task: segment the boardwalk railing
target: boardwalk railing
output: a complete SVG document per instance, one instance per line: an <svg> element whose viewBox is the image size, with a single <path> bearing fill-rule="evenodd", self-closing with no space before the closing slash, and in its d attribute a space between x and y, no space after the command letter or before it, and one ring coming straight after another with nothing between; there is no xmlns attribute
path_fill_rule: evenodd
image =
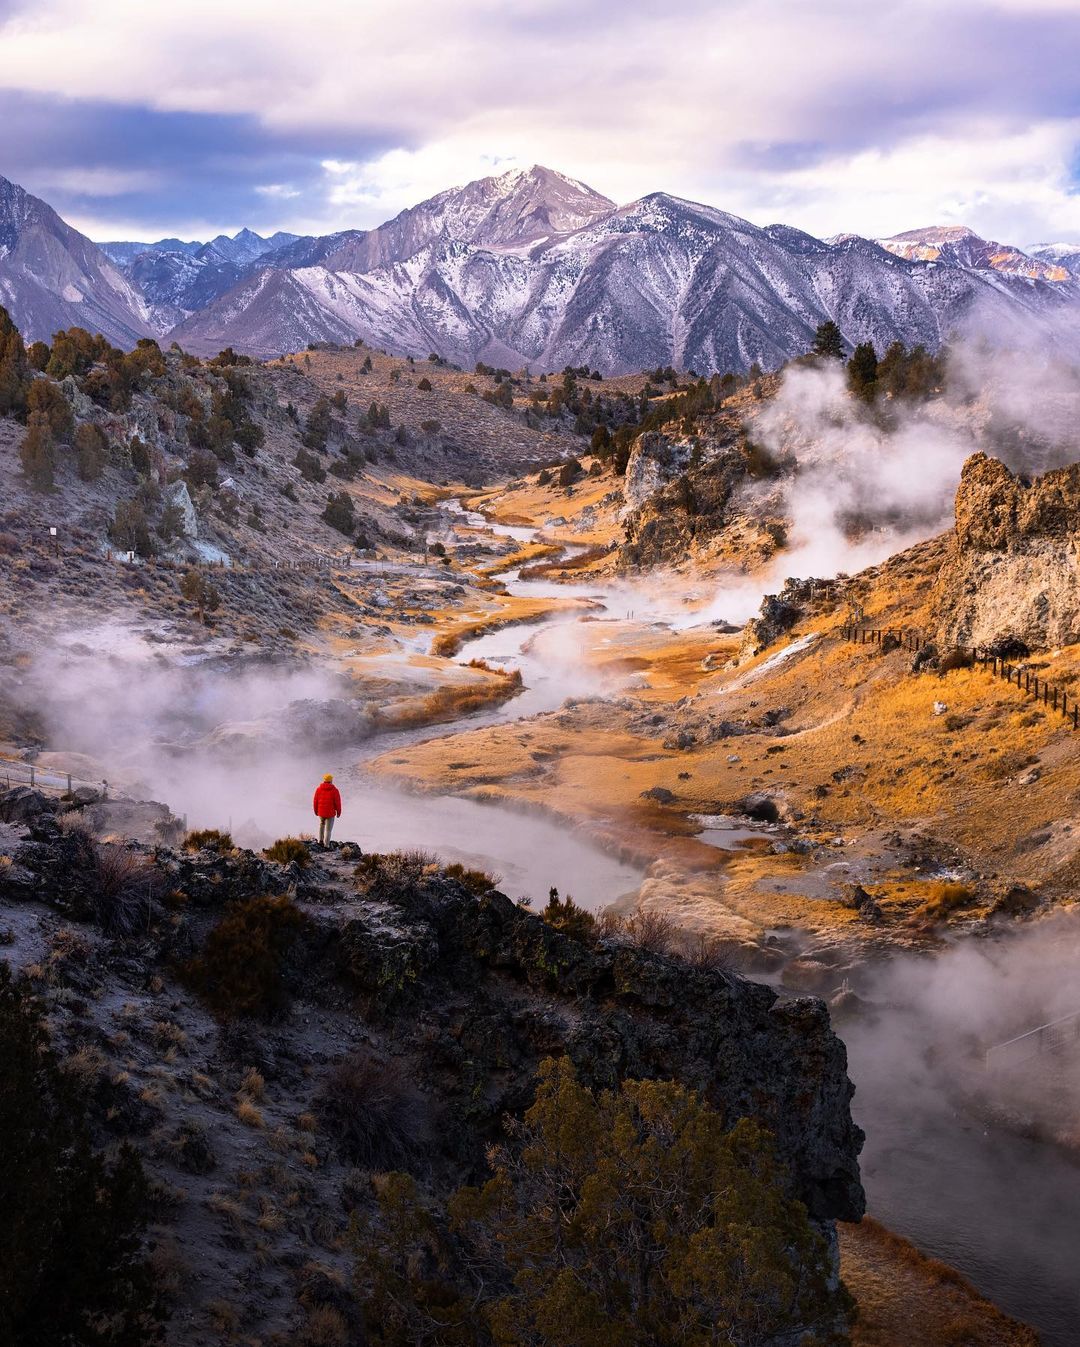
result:
<svg viewBox="0 0 1080 1347"><path fill-rule="evenodd" d="M984 1055L984 1063L987 1070L996 1070L1015 1066L1039 1056L1064 1048L1080 1041L1080 1010L1031 1030L1003 1043L988 1048Z"/></svg>
<svg viewBox="0 0 1080 1347"><path fill-rule="evenodd" d="M1074 729L1080 729L1080 700L1075 693L1070 695L1067 690L1040 678L1022 664L1009 661L999 655L978 647L952 646L946 653L960 658L972 666L977 665L1012 684L1026 694L1062 715ZM902 648L916 653L932 643L920 632L911 628L867 628L857 624L848 624L841 628L841 635L852 643L877 645L885 649Z"/></svg>

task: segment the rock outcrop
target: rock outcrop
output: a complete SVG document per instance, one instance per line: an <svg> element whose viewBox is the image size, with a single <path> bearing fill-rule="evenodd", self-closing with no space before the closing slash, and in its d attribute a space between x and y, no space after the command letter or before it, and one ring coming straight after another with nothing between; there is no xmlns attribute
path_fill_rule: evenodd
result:
<svg viewBox="0 0 1080 1347"><path fill-rule="evenodd" d="M747 459L739 444L739 425L734 417L720 417L706 434L693 436L655 432L644 433L636 440L627 465L624 488L626 507L621 515L626 539L620 554L620 565L631 567L670 565L683 561L694 550L711 549L732 521L732 496L747 476Z"/></svg>
<svg viewBox="0 0 1080 1347"><path fill-rule="evenodd" d="M1031 480L1013 473L1002 463L980 452L966 461L956 496L954 533L938 579L935 600L938 645L991 646L1000 641L1016 642L1031 649L1043 649L1080 641L1080 464L1057 470Z"/></svg>
<svg viewBox="0 0 1080 1347"><path fill-rule="evenodd" d="M153 985L162 1006L145 1008L151 1020L169 1012L193 1042L210 1043L205 1014L177 980L175 971L204 944L207 931L240 901L268 893L292 892L304 915L302 931L282 971L293 1013L276 1022L270 1037L279 1056L300 1063L309 1058L312 1035L319 1039L319 1061L330 1059L361 1037L402 1062L439 1114L444 1158L463 1173L480 1172L485 1147L501 1135L503 1118L527 1104L541 1058L568 1053L585 1083L604 1088L627 1078L673 1078L701 1092L731 1121L752 1116L772 1131L792 1188L819 1222L859 1218L864 1207L857 1160L863 1137L851 1119L845 1048L831 1030L825 1005L814 999L780 1000L772 989L721 971L701 970L614 938L585 941L564 934L493 889L479 895L432 866L366 856L350 845L314 855L306 866L273 864L245 850L191 852L122 843L137 881L135 938L118 939L107 914L120 900L101 890L101 850L86 834L65 832L44 812L0 839L0 918L13 926L10 959L38 959L49 930L73 924L83 950L79 972L101 986L117 981L102 1006ZM304 1077L296 1070L297 1097L287 1107L303 1111ZM178 1096L169 1125L182 1125L184 1106Z"/></svg>

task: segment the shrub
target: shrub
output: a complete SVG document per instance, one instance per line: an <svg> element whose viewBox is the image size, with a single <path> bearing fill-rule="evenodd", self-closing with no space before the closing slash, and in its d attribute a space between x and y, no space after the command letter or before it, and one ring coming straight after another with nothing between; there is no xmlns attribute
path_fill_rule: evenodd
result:
<svg viewBox="0 0 1080 1347"><path fill-rule="evenodd" d="M970 651L959 647L954 647L941 658L939 664L939 673L944 674L956 670L971 668L973 661Z"/></svg>
<svg viewBox="0 0 1080 1347"><path fill-rule="evenodd" d="M180 588L182 597L196 607L199 617L204 618L206 613L215 611L220 605L221 599L220 592L210 579L198 568L189 568L182 578ZM204 834L194 833L190 836L198 836ZM217 830L208 830L213 834ZM228 843L231 847L231 838Z"/></svg>
<svg viewBox="0 0 1080 1347"><path fill-rule="evenodd" d="M549 892L549 899L541 914L544 920L556 930L580 940L592 939L596 929L596 918L590 913L576 904L570 894L562 901L557 888L552 887Z"/></svg>
<svg viewBox="0 0 1080 1347"><path fill-rule="evenodd" d="M120 551L130 551L144 559L153 556L156 550L144 506L137 497L129 500L118 502L115 509L113 522L109 530L110 538Z"/></svg>
<svg viewBox="0 0 1080 1347"><path fill-rule="evenodd" d="M108 441L106 435L99 426L90 422L81 422L76 430L73 445L76 455L77 475L84 481L94 481L100 477L108 459Z"/></svg>
<svg viewBox="0 0 1080 1347"><path fill-rule="evenodd" d="M184 840L184 848L191 851L197 851L205 848L209 848L222 852L233 849L234 844L230 833L217 829L210 828L189 831Z"/></svg>
<svg viewBox="0 0 1080 1347"><path fill-rule="evenodd" d="M271 1020L287 1009L288 997L282 968L289 949L307 925L307 918L289 898L262 896L239 902L210 932L200 953L183 965L180 972L184 980L219 1018L227 1019L242 1015Z"/></svg>
<svg viewBox="0 0 1080 1347"><path fill-rule="evenodd" d="M346 490L339 493L331 493L321 516L323 520L338 531L349 537L354 533L356 525L355 509L352 498Z"/></svg>
<svg viewBox="0 0 1080 1347"><path fill-rule="evenodd" d="M446 867L445 872L446 876L457 881L476 896L481 896L496 888L499 881L498 877L480 870L467 868L459 863L454 863Z"/></svg>
<svg viewBox="0 0 1080 1347"><path fill-rule="evenodd" d="M55 442L46 417L41 411L30 414L27 430L19 450L20 464L27 479L37 490L51 490L55 484Z"/></svg>
<svg viewBox="0 0 1080 1347"><path fill-rule="evenodd" d="M82 1097L75 1077L65 1074L51 1050L41 1016L27 992L0 961L0 1133L5 1141L0 1175L0 1342L36 1347L75 1342L81 1347L137 1347L157 1341L162 1309L140 1245L150 1211L148 1187L137 1154L125 1146L111 1165L91 1145Z"/></svg>
<svg viewBox="0 0 1080 1347"><path fill-rule="evenodd" d="M309 449L320 450L326 447L332 425L331 410L329 400L324 397L319 397L313 406L307 418L303 438L303 445Z"/></svg>
<svg viewBox="0 0 1080 1347"><path fill-rule="evenodd" d="M320 483L326 480L326 472L314 455L301 448L293 460L293 464L300 472L302 478L306 481L314 483Z"/></svg>
<svg viewBox="0 0 1080 1347"><path fill-rule="evenodd" d="M422 377L418 382L417 387L419 391L432 391L432 384L426 377Z"/></svg>
<svg viewBox="0 0 1080 1347"><path fill-rule="evenodd" d="M630 944L646 953L667 954L673 951L678 933L677 925L668 914L650 911L638 910L623 923L623 933Z"/></svg>
<svg viewBox="0 0 1080 1347"><path fill-rule="evenodd" d="M575 457L565 463L559 468L556 480L558 487L566 487L571 485L583 476L583 471L580 463Z"/></svg>
<svg viewBox="0 0 1080 1347"><path fill-rule="evenodd" d="M496 1159L496 1177L481 1191L464 1189L451 1204L453 1220L482 1260L505 1261L513 1271L528 1256L537 1275L518 1280L506 1298L490 1307L493 1321L518 1327L525 1337L537 1318L575 1316L625 1330L629 1341L671 1344L707 1339L721 1323L732 1342L760 1342L784 1331L827 1321L843 1309L843 1295L830 1291L827 1249L800 1204L786 1197L769 1136L748 1120L727 1131L720 1116L696 1094L671 1081L628 1082L595 1096L578 1084L568 1060L542 1063L536 1102L512 1133L518 1145ZM578 1290L573 1309L563 1298L560 1284L568 1273ZM533 1230L528 1255L513 1234ZM602 1305L614 1307L611 1315L597 1313Z"/></svg>
<svg viewBox="0 0 1080 1347"><path fill-rule="evenodd" d="M357 1219L353 1228L358 1280L376 1343L475 1342L477 1318L499 1343L680 1347L688 1343L758 1344L775 1341L839 1341L851 1298L831 1277L829 1250L801 1203L791 1198L769 1134L746 1118L730 1128L702 1097L673 1081L625 1081L618 1089L594 1093L580 1084L566 1058L541 1063L535 1101L522 1120L508 1122L511 1144L488 1152L494 1175L482 1188L461 1188L448 1202L449 1230L419 1203L416 1186L407 1175L388 1175L378 1186L381 1231Z"/></svg>
<svg viewBox="0 0 1080 1347"><path fill-rule="evenodd" d="M307 844L301 839L294 837L285 837L277 840L269 848L265 849L264 854L269 860L284 864L297 863L300 867L305 867L310 864L311 856Z"/></svg>
<svg viewBox="0 0 1080 1347"><path fill-rule="evenodd" d="M428 1104L403 1073L399 1064L359 1049L331 1070L316 1097L316 1109L326 1130L334 1137L345 1159L354 1164L379 1171L415 1163L430 1136Z"/></svg>
<svg viewBox="0 0 1080 1347"><path fill-rule="evenodd" d="M71 405L57 384L47 378L34 380L30 386L27 396L27 408L31 417L38 413L44 417L53 436L60 441L67 441L71 436L74 429L74 420Z"/></svg>

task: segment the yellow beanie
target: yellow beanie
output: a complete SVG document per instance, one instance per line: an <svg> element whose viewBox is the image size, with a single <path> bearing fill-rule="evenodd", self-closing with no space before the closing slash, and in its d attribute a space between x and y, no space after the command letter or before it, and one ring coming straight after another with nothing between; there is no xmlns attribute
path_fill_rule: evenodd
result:
<svg viewBox="0 0 1080 1347"><path fill-rule="evenodd" d="M333 777L330 773L323 776L323 782L329 783L333 781Z"/></svg>

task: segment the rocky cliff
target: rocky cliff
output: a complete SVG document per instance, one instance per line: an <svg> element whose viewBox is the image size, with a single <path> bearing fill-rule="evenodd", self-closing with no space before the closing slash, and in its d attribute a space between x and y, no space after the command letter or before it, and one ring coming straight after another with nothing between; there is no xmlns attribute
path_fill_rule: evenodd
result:
<svg viewBox="0 0 1080 1347"><path fill-rule="evenodd" d="M643 433L636 439L627 464L624 486L625 507L622 516L625 539L619 557L620 565L637 568L677 564L692 556L702 558L729 556L741 565L770 556L782 534L783 516L759 492L754 509L749 509L738 489L753 480L756 462L743 437L739 417L723 414L700 419L692 434L671 429Z"/></svg>
<svg viewBox="0 0 1080 1347"><path fill-rule="evenodd" d="M980 452L966 461L956 495L955 528L937 583L936 606L939 641L950 644L988 645L1005 639L1020 642L1032 649L1044 649L1080 641L1080 571L1078 567L1078 538L1080 534L1080 465L1074 465L1030 479L1013 473L1002 463Z"/></svg>
<svg viewBox="0 0 1080 1347"><path fill-rule="evenodd" d="M295 1329L314 1266L337 1278L348 1268L341 1233L366 1190L320 1120L327 1080L348 1056L407 1108L423 1135L422 1158L407 1162L438 1188L482 1175L485 1149L529 1102L540 1059L567 1054L586 1085L607 1086L626 1078L673 1078L702 1092L730 1122L753 1116L774 1132L791 1187L819 1222L857 1218L864 1207L856 1161L862 1137L850 1118L845 1054L820 1000L780 1000L773 991L721 971L705 971L614 939L582 941L563 934L486 885L469 886L420 857L364 857L351 845L281 863L218 844L199 851L98 840L54 804L24 791L0 806L0 958L26 973L48 1012L54 1045L80 1079L102 1142L132 1141L142 1155L159 1197L154 1243L170 1266L174 1306L168 1341L186 1344L220 1342L221 1302L234 1306L234 1324L262 1337ZM264 1014L250 1001L269 951L254 947L229 986L206 971L209 933L239 912L254 940L251 899L290 915ZM202 959L202 983L183 972Z"/></svg>

